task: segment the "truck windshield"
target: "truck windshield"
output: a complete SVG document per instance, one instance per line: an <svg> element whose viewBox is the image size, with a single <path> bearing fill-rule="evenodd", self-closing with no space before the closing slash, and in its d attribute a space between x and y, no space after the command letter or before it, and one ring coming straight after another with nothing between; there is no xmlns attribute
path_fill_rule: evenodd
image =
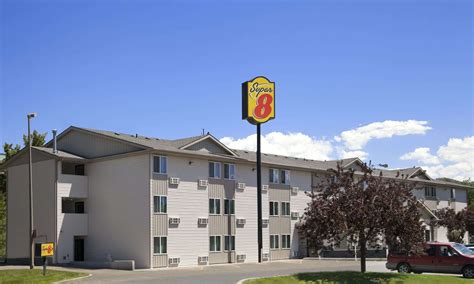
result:
<svg viewBox="0 0 474 284"><path fill-rule="evenodd" d="M459 244L457 243L452 246L459 252L464 255L474 255L474 252L470 250L470 249L465 246L461 244Z"/></svg>

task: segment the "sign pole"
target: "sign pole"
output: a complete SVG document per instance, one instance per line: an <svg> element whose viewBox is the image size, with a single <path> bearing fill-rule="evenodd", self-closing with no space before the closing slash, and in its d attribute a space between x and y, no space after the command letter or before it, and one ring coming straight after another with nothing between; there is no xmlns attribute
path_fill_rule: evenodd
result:
<svg viewBox="0 0 474 284"><path fill-rule="evenodd" d="M47 257L43 257L43 276L47 275L46 274L47 261Z"/></svg>
<svg viewBox="0 0 474 284"><path fill-rule="evenodd" d="M257 125L257 182L257 200L258 234L258 262L261 263L262 261L263 236L262 235L262 192L261 169L261 143L260 139L261 133L261 128L260 130L261 125L259 122Z"/></svg>

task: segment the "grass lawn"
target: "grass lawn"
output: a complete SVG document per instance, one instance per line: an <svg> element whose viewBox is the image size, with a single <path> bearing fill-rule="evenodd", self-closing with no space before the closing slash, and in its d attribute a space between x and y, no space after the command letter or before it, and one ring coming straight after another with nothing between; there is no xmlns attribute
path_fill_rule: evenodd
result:
<svg viewBox="0 0 474 284"><path fill-rule="evenodd" d="M13 269L11 270L0 270L0 283L52 283L57 281L79 277L88 275L87 274L76 272L61 271L57 270L52 270L48 269L45 276L42 275L42 269L36 269L32 270L26 269Z"/></svg>
<svg viewBox="0 0 474 284"><path fill-rule="evenodd" d="M437 283L443 284L448 283L452 284L461 283L473 283L472 280L462 278L462 276L434 275L412 274L388 273L371 273L349 272L320 272L318 273L301 273L289 276L265 278L250 280L243 282L247 284L307 284L312 283L316 284L325 283L379 283L387 284L410 283L412 284Z"/></svg>

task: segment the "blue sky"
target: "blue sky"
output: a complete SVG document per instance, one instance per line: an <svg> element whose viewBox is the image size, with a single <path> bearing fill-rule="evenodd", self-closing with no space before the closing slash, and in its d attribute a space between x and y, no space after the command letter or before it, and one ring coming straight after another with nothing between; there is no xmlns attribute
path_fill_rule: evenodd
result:
<svg viewBox="0 0 474 284"><path fill-rule="evenodd" d="M45 132L55 127L60 131L71 125L167 138L176 138L200 134L202 128L218 137L232 137L234 142L255 133L255 128L241 119L241 83L258 75L264 75L276 82L276 119L262 126L263 133L302 133L318 143L325 141L330 144L329 158L339 158L338 150L345 148L344 144L335 140L342 132L388 120L403 122L410 120L427 122L424 134L410 134L370 140L359 151L366 153L366 159L396 167L423 164L446 167L461 162L438 152L441 146L448 146L450 139L459 138L456 155L474 154L470 138L474 135L473 74L473 7L471 1L238 1L76 1L18 1L2 0L1 5L1 107L0 142L19 143L26 127L25 113L35 110L39 115L34 121L34 128ZM411 159L400 160L401 156L418 148L429 148L429 154L443 159L439 164L429 163L418 155ZM472 160L464 160L464 178L472 174Z"/></svg>

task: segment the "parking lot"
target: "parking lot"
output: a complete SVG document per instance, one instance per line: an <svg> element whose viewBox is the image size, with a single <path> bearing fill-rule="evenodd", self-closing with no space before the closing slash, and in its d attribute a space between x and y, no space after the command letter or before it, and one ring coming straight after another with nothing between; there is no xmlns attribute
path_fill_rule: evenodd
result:
<svg viewBox="0 0 474 284"><path fill-rule="evenodd" d="M175 268L148 270L123 271L104 269L91 270L79 269L77 270L83 272L92 274L92 276L73 282L76 283L107 283L112 282L117 283L121 282L146 283L197 283L201 284L216 283L236 283L240 280L249 278L287 275L302 272L335 271L356 271L360 269L360 263L352 260L315 260L308 259L304 260L293 260L269 262L261 264L247 264L217 265L195 268ZM367 270L377 272L387 272L384 261L369 261L367 264Z"/></svg>

